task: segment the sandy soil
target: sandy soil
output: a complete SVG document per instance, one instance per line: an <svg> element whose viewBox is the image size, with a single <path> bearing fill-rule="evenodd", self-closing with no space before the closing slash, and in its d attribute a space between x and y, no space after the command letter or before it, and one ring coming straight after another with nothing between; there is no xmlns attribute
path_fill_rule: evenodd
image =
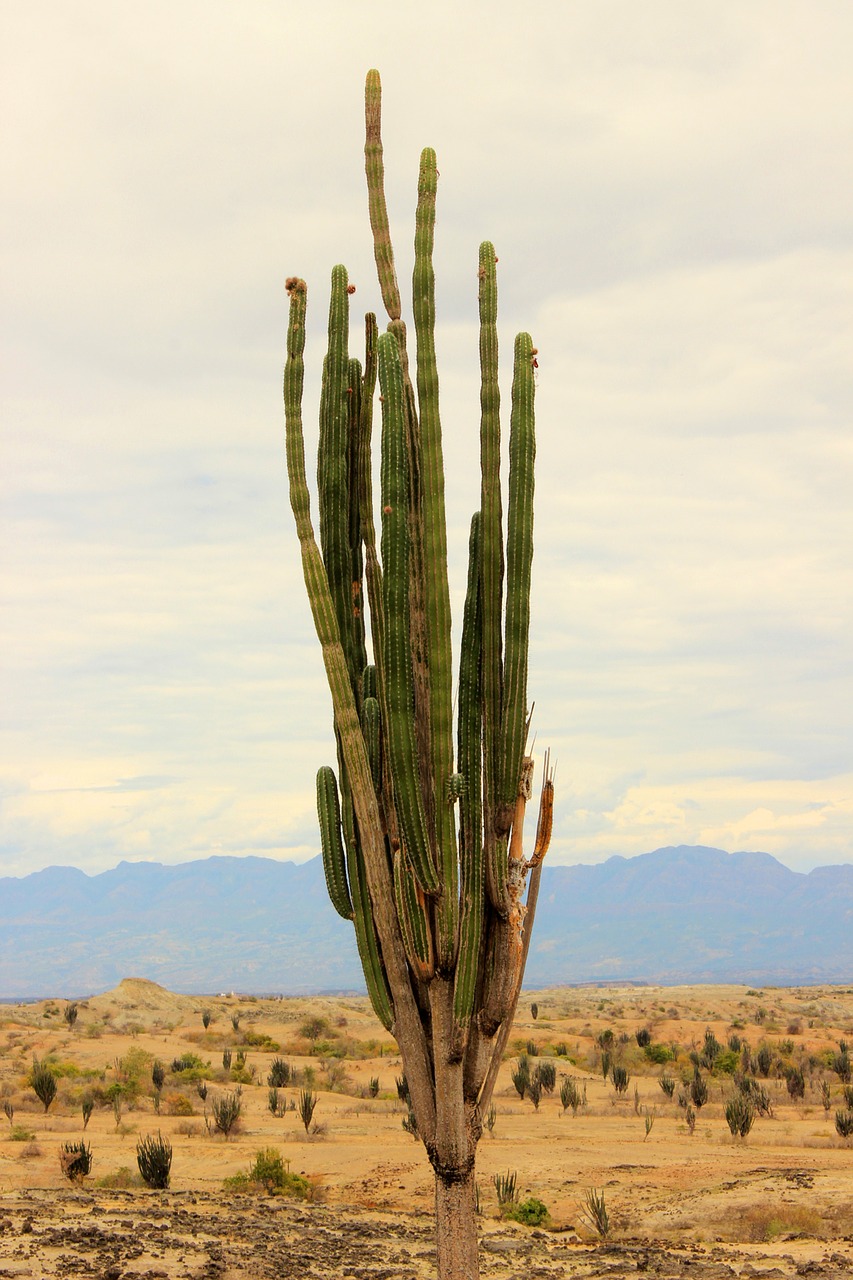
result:
<svg viewBox="0 0 853 1280"><path fill-rule="evenodd" d="M404 1131L395 1081L403 1069L395 1046L361 999L263 1000L177 996L142 980L126 980L115 991L82 1003L73 1029L63 1021L64 1001L0 1007L0 1093L14 1113L0 1140L0 1276L166 1277L430 1277L435 1274L431 1222L431 1175L421 1146ZM826 1058L845 1037L853 1042L853 989L641 988L555 990L525 997L496 1092L494 1132L485 1134L478 1154L484 1277L672 1277L787 1276L853 1277L853 1144L836 1136L834 1115L845 1099ZM709 1027L723 1046L734 1033L752 1048L769 1044L777 1063L804 1067L806 1097L792 1102L779 1066L762 1082L772 1099L773 1117L758 1119L747 1140L732 1139L723 1112L733 1081L723 1070L708 1076L709 1096L690 1134L682 1107L666 1098L657 1081L664 1068L647 1061L634 1032L647 1026L655 1044L678 1045L678 1056L665 1069L679 1081L691 1076L690 1048L701 1049ZM311 1184L310 1202L225 1190L222 1179L249 1169L258 1150L274 1146ZM304 1074L319 1098L309 1136L294 1110L275 1116L268 1109L267 1073L276 1055ZM559 1046L557 1089L535 1108L517 1095L509 1073L529 1040L545 1061ZM134 1185L137 1140L159 1130L172 1141L171 1189L163 1193ZM538 1197L550 1210L548 1229L526 1227L499 1219L493 1175L515 1170L521 1199ZM226 1140L211 1124L213 1100L237 1086L222 1065L223 1048L247 1053L240 1126ZM59 1145L83 1137L80 1098L89 1089L100 1099L84 1134L93 1154L93 1170L82 1186L70 1184L59 1170ZM206 1103L193 1083L168 1075L155 1113L150 1067L155 1058L166 1065L187 1052L210 1064ZM60 1073L58 1096L46 1114L26 1082L33 1057L50 1057ZM630 1072L629 1090L619 1098L602 1076L597 1036L608 1029L614 1033L614 1054ZM582 1214L588 1189L603 1190L612 1224L607 1241L598 1239ZM586 1085L587 1107L563 1113L558 1093L562 1073ZM106 1095L118 1082L126 1095L117 1117ZM325 1020L314 1043L303 1034L310 1018ZM824 1078L831 1085L831 1109L825 1112L819 1089ZM299 1085L278 1092L295 1103Z"/></svg>

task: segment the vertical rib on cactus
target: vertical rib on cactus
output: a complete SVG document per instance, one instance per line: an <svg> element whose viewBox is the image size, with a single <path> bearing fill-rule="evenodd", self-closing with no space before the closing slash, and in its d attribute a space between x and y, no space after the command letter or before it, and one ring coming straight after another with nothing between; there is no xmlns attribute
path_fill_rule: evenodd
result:
<svg viewBox="0 0 853 1280"><path fill-rule="evenodd" d="M406 850L421 887L427 893L437 893L439 882L429 842L422 802L415 748L414 699L409 623L409 469L405 395L397 341L393 334L383 334L377 344L380 388L382 396L382 550L385 636L383 658L388 721L386 731L396 807Z"/></svg>
<svg viewBox="0 0 853 1280"><path fill-rule="evenodd" d="M435 832L443 889L438 909L438 965L444 972L451 970L456 954L458 919L458 858L454 812L444 793L453 768L451 625L444 492L444 469L439 408L439 386L435 347L435 283L433 257L437 172L435 152L427 147L421 154L418 190L413 281L413 312L415 317L420 445L421 511L424 540L424 605L426 613L431 777L435 795Z"/></svg>
<svg viewBox="0 0 853 1280"><path fill-rule="evenodd" d="M500 485L500 400L498 370L496 254L490 241L480 245L478 277L479 281L481 399L481 583L484 741L483 746L485 870L487 892L493 907L503 916L507 913L505 836L509 823L501 820L498 805L500 777L500 733L502 718L502 663L501 626L503 579L502 507Z"/></svg>

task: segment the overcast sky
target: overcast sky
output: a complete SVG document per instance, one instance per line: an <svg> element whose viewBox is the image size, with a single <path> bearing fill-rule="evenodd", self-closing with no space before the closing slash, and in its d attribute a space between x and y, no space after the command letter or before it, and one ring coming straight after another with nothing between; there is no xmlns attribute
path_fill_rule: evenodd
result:
<svg viewBox="0 0 853 1280"><path fill-rule="evenodd" d="M592 0L534 4L223 0L4 0L0 3L3 345L2 751L0 876L68 863L96 873L124 859L175 862L221 853L304 859L315 854L314 771L333 758L330 705L305 597L286 489L281 388L289 274L309 281L307 429L312 446L330 267L344 261L357 287L354 316L379 307L363 179L363 77L371 65L382 71L389 203L402 283L408 293L419 148L435 146L440 170L436 268L454 600L463 588L468 518L478 496L477 249L484 237L497 244L503 352L524 327L539 347L537 512L530 687L538 745L556 756L558 795L552 862L591 862L684 842L769 851L796 869L853 860L853 516L853 155L853 9L848 0Z"/></svg>

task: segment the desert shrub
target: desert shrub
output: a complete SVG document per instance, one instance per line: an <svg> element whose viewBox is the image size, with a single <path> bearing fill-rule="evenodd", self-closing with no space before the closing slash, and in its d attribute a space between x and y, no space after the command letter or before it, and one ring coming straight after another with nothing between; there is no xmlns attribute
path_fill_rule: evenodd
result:
<svg viewBox="0 0 853 1280"><path fill-rule="evenodd" d="M505 1208L517 1202L517 1172L508 1170L505 1174L493 1174L493 1182L497 1196L499 1208L503 1214Z"/></svg>
<svg viewBox="0 0 853 1280"><path fill-rule="evenodd" d="M221 1132L227 1137L239 1120L242 1109L242 1100L237 1092L228 1092L214 1099L212 1103L213 1116L216 1129Z"/></svg>
<svg viewBox="0 0 853 1280"><path fill-rule="evenodd" d="M569 1057L568 1045L564 1042L560 1042L555 1045L555 1054L559 1057Z"/></svg>
<svg viewBox="0 0 853 1280"><path fill-rule="evenodd" d="M805 1093L805 1078L802 1070L795 1067L789 1067L785 1073L787 1090L791 1098L795 1100L803 1098Z"/></svg>
<svg viewBox="0 0 853 1280"><path fill-rule="evenodd" d="M644 1053L648 1061L655 1064L662 1065L668 1062L672 1059L673 1055L669 1047L660 1043L646 1043L643 1047Z"/></svg>
<svg viewBox="0 0 853 1280"><path fill-rule="evenodd" d="M739 1234L744 1235L747 1240L758 1242L770 1242L783 1235L795 1234L816 1236L820 1234L823 1223L819 1213L810 1206L778 1203L755 1205L741 1211L735 1224L740 1226Z"/></svg>
<svg viewBox="0 0 853 1280"><path fill-rule="evenodd" d="M313 1043L322 1038L327 1038L334 1034L329 1020L322 1016L311 1016L300 1025L299 1032L301 1036Z"/></svg>
<svg viewBox="0 0 853 1280"><path fill-rule="evenodd" d="M740 1036L735 1033L729 1035L727 1043L728 1049L736 1053L742 1053L743 1043Z"/></svg>
<svg viewBox="0 0 853 1280"><path fill-rule="evenodd" d="M9 1134L9 1140L17 1142L31 1142L35 1137L35 1132L26 1128L26 1127L19 1124L11 1127Z"/></svg>
<svg viewBox="0 0 853 1280"><path fill-rule="evenodd" d="M526 1053L528 1057L535 1057L539 1055L539 1047L537 1043L530 1038L526 1043Z"/></svg>
<svg viewBox="0 0 853 1280"><path fill-rule="evenodd" d="M761 1045L758 1050L755 1056L755 1064L758 1072L763 1078L769 1076L773 1063L773 1056L770 1047L766 1045Z"/></svg>
<svg viewBox="0 0 853 1280"><path fill-rule="evenodd" d="M646 1027L636 1029L635 1034L636 1042L639 1047L645 1049L651 1045L651 1031Z"/></svg>
<svg viewBox="0 0 853 1280"><path fill-rule="evenodd" d="M586 1192L584 1203L581 1210L581 1215L594 1232L602 1239L606 1238L610 1230L609 1216L606 1204L604 1191L597 1192L593 1187Z"/></svg>
<svg viewBox="0 0 853 1280"><path fill-rule="evenodd" d="M778 1046L780 1054L784 1056L790 1056L794 1051L794 1042L790 1039L784 1039L780 1041Z"/></svg>
<svg viewBox="0 0 853 1280"><path fill-rule="evenodd" d="M136 1189L142 1186L143 1182L139 1174L134 1172L127 1166L120 1166L118 1170L95 1180L94 1186L103 1189Z"/></svg>
<svg viewBox="0 0 853 1280"><path fill-rule="evenodd" d="M694 1071L694 1075L689 1087L689 1093L690 1099L698 1111L708 1101L708 1086L706 1081L701 1075L697 1067Z"/></svg>
<svg viewBox="0 0 853 1280"><path fill-rule="evenodd" d="M174 1116L191 1116L195 1114L193 1106L189 1098L183 1094L176 1092L170 1092L166 1097L165 1101L167 1114Z"/></svg>
<svg viewBox="0 0 853 1280"><path fill-rule="evenodd" d="M517 1061L515 1068L511 1072L511 1078L513 1083L520 1098L524 1097L530 1081L530 1069L529 1060L526 1054L522 1054Z"/></svg>
<svg viewBox="0 0 853 1280"><path fill-rule="evenodd" d="M853 1110L840 1111L840 1110L836 1112L835 1121L835 1126L839 1136L845 1139L853 1136Z"/></svg>
<svg viewBox="0 0 853 1280"><path fill-rule="evenodd" d="M715 1075L727 1074L732 1075L737 1071L740 1064L740 1054L732 1049L721 1050L714 1063L713 1070Z"/></svg>
<svg viewBox="0 0 853 1280"><path fill-rule="evenodd" d="M257 1048L264 1052L271 1052L276 1053L280 1050L281 1045L267 1034L258 1032L251 1030L246 1030L243 1035L243 1041L246 1045Z"/></svg>
<svg viewBox="0 0 853 1280"><path fill-rule="evenodd" d="M43 1105L46 1114L57 1093L57 1084L55 1074L47 1064L34 1057L32 1069L29 1076L29 1083L34 1092Z"/></svg>
<svg viewBox="0 0 853 1280"><path fill-rule="evenodd" d="M614 1063L611 1069L611 1081L617 1094L622 1095L627 1091L630 1078L628 1071L622 1064Z"/></svg>
<svg viewBox="0 0 853 1280"><path fill-rule="evenodd" d="M738 1136L745 1138L751 1129L755 1118L755 1111L748 1095L738 1091L733 1096L726 1104L725 1109L726 1120L733 1137Z"/></svg>
<svg viewBox="0 0 853 1280"><path fill-rule="evenodd" d="M536 1074L542 1089L548 1094L552 1093L556 1085L556 1067L553 1061L549 1060L544 1060L537 1065Z"/></svg>
<svg viewBox="0 0 853 1280"><path fill-rule="evenodd" d="M550 1216L547 1208L543 1202L534 1196L521 1203L509 1203L502 1207L501 1216L505 1219L517 1222L532 1227L538 1227L549 1221Z"/></svg>
<svg viewBox="0 0 853 1280"><path fill-rule="evenodd" d="M179 1058L174 1059L171 1065L170 1072L182 1082L194 1083L201 1079L211 1079L212 1073L210 1061L206 1062L193 1053L185 1053Z"/></svg>
<svg viewBox="0 0 853 1280"><path fill-rule="evenodd" d="M668 1099L672 1099L674 1094L675 1086L675 1079L664 1072L660 1077L658 1082L661 1089Z"/></svg>
<svg viewBox="0 0 853 1280"><path fill-rule="evenodd" d="M297 1106L297 1110L303 1123L307 1135L309 1131L315 1108L319 1100L318 1095L313 1093L311 1090L301 1089L299 1095Z"/></svg>
<svg viewBox="0 0 853 1280"><path fill-rule="evenodd" d="M271 1195L282 1195L302 1199L309 1198L312 1186L304 1176L290 1172L290 1164L273 1148L267 1148L256 1153L255 1162L249 1170L225 1179L223 1184L226 1189L239 1193L262 1189Z"/></svg>
<svg viewBox="0 0 853 1280"><path fill-rule="evenodd" d="M137 1162L140 1174L146 1185L154 1189L167 1189L169 1185L172 1156L172 1145L159 1131L156 1137L149 1134L137 1143Z"/></svg>
<svg viewBox="0 0 853 1280"><path fill-rule="evenodd" d="M230 1018L232 1027L235 1032L239 1031L239 1026L241 1017L241 1013L238 1011L232 1013Z"/></svg>
<svg viewBox="0 0 853 1280"><path fill-rule="evenodd" d="M842 1083L850 1083L851 1079L851 1065L849 1053L845 1043L841 1042L844 1046L838 1053L833 1056L832 1067L833 1071L838 1075L839 1079Z"/></svg>
<svg viewBox="0 0 853 1280"><path fill-rule="evenodd" d="M92 1158L91 1147L86 1144L83 1139L78 1142L66 1143L60 1148L59 1157L60 1168L63 1174L71 1181L81 1182L90 1173L92 1165Z"/></svg>

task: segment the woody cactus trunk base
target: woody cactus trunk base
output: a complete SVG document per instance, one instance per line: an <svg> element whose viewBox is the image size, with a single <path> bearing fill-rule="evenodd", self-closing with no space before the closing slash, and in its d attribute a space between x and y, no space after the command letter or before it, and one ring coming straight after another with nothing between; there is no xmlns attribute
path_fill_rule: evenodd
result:
<svg viewBox="0 0 853 1280"><path fill-rule="evenodd" d="M502 503L495 248L486 241L479 249L481 501L471 523L454 730L454 693L432 255L438 170L433 150L422 151L418 184L413 285L414 383L385 203L378 72L370 71L366 84L366 176L379 286L390 321L381 336L373 313L365 317L363 363L349 354L349 312L352 289L343 265L333 269L320 409L318 456L319 546L312 526L303 442L302 399L307 293L304 281L292 277L284 389L288 475L307 591L332 695L337 764L317 773L317 802L323 860L330 898L338 913L352 921L369 994L377 1016L399 1042L417 1130L434 1169L439 1276L444 1280L468 1280L478 1274L474 1175L476 1150L516 1008L534 916L541 864L550 840L554 788L546 755L533 849L524 856L524 816L532 790L534 762L526 753L529 607L533 538L535 348L528 333L515 338L506 516ZM377 539L371 460L376 380L379 384L381 477Z"/></svg>

